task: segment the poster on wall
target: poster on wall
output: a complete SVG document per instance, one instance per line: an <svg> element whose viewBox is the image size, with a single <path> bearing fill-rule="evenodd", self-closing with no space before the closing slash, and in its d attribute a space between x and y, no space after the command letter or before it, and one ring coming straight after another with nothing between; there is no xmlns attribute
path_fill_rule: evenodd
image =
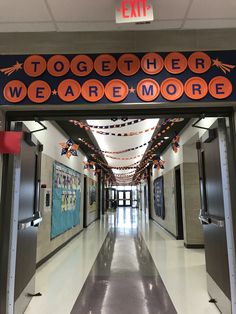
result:
<svg viewBox="0 0 236 314"><path fill-rule="evenodd" d="M164 183L163 176L159 177L154 181L154 207L156 215L164 220L165 218L165 212L164 193Z"/></svg>
<svg viewBox="0 0 236 314"><path fill-rule="evenodd" d="M89 195L88 193L89 199L88 198L89 204L89 211L91 212L96 211L97 205L96 207L97 190L97 186L96 181L95 181L90 178L88 179L88 183L89 189L88 187Z"/></svg>
<svg viewBox="0 0 236 314"><path fill-rule="evenodd" d="M80 211L81 189L81 174L59 163L54 162L53 167L53 175L52 198L51 225L51 238L54 238L59 235L79 224L80 224Z"/></svg>

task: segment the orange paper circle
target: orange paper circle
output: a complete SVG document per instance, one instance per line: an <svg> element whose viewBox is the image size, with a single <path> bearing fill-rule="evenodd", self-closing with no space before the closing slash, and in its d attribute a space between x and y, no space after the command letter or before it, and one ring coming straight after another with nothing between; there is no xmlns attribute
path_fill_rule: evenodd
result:
<svg viewBox="0 0 236 314"><path fill-rule="evenodd" d="M136 55L132 54L122 54L118 60L118 68L121 74L125 75L126 76L131 76L138 72L140 68L140 61L138 57Z"/></svg>
<svg viewBox="0 0 236 314"><path fill-rule="evenodd" d="M169 78L165 80L164 80L161 85L161 93L164 98L170 101L173 101L179 99L183 94L184 89L183 84L181 81L175 78Z"/></svg>
<svg viewBox="0 0 236 314"><path fill-rule="evenodd" d="M107 54L101 54L103 55L99 55L95 60L94 65L95 70L99 75L104 76L109 76L115 72L117 65L116 59L111 55Z"/></svg>
<svg viewBox="0 0 236 314"><path fill-rule="evenodd" d="M31 83L28 88L28 96L31 101L35 103L42 103L48 100L51 95L51 88L47 82L40 80L38 80Z"/></svg>
<svg viewBox="0 0 236 314"><path fill-rule="evenodd" d="M200 74L207 72L210 68L212 63L211 60L211 59L206 53L202 52L193 52L188 59L188 65L191 71L195 73Z"/></svg>
<svg viewBox="0 0 236 314"><path fill-rule="evenodd" d="M73 58L71 62L71 70L73 74L77 76L82 77L89 75L93 70L93 61L89 56L85 55L78 55Z"/></svg>
<svg viewBox="0 0 236 314"><path fill-rule="evenodd" d="M151 79L147 78L149 79L144 79L139 82L137 86L137 94L140 99L147 102L155 100L159 95L160 91L160 87L159 85L155 80ZM143 92L145 89L146 95ZM152 92L150 95L147 93ZM151 87L152 85L152 89L150 89Z"/></svg>
<svg viewBox="0 0 236 314"><path fill-rule="evenodd" d="M70 63L68 59L65 56L61 55L54 55L48 60L47 65L47 69L48 71L52 76L59 77L63 76L68 73L68 72L70 68Z"/></svg>
<svg viewBox="0 0 236 314"><path fill-rule="evenodd" d="M12 103L17 103L21 101L26 97L27 93L27 89L24 83L18 80L12 80L5 85L3 92L4 98L8 101Z"/></svg>
<svg viewBox="0 0 236 314"><path fill-rule="evenodd" d="M144 55L141 61L141 67L144 72L150 75L154 75L160 73L162 70L164 66L164 62L162 57L159 54L155 53L148 53Z"/></svg>
<svg viewBox="0 0 236 314"><path fill-rule="evenodd" d="M124 100L127 96L129 91L128 85L123 81L121 80L115 79L108 82L105 87L105 94L108 100L112 101L113 102L120 102Z"/></svg>
<svg viewBox="0 0 236 314"><path fill-rule="evenodd" d="M95 79L91 79L87 81L82 85L82 94L83 98L89 102L96 102L100 100L104 95L104 88L103 84L99 81Z"/></svg>
<svg viewBox="0 0 236 314"><path fill-rule="evenodd" d="M181 53L177 52L172 52L167 55L165 59L165 67L168 72L172 74L179 74L185 71L187 67L187 60L185 56Z"/></svg>
<svg viewBox="0 0 236 314"><path fill-rule="evenodd" d="M186 94L190 99L197 100L204 98L207 95L208 91L208 86L205 80L199 77L193 77L189 79L188 79L185 84L184 86L184 90Z"/></svg>
<svg viewBox="0 0 236 314"><path fill-rule="evenodd" d="M72 79L66 79L59 84L58 89L58 95L60 98L61 99L66 102L71 102L79 98L81 92L81 88L80 84L76 81Z"/></svg>
<svg viewBox="0 0 236 314"><path fill-rule="evenodd" d="M24 71L28 76L33 77L37 77L41 75L46 71L47 65L45 58L39 55L31 55L25 59L23 66Z"/></svg>
<svg viewBox="0 0 236 314"><path fill-rule="evenodd" d="M209 86L209 91L212 97L216 98L217 99L224 99L230 96L232 92L233 88L231 83L230 80L222 76L217 76L210 81Z"/></svg>

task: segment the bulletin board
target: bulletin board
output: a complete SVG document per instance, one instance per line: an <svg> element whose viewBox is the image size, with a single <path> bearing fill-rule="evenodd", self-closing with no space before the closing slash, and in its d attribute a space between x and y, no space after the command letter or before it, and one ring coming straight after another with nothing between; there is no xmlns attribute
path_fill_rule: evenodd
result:
<svg viewBox="0 0 236 314"><path fill-rule="evenodd" d="M81 191L81 174L66 166L57 162L54 162L53 167L53 174L52 197L51 224L51 238L55 238L57 236L74 227L80 223L80 213Z"/></svg>
<svg viewBox="0 0 236 314"><path fill-rule="evenodd" d="M164 190L164 181L163 176L162 176L155 179L154 184L154 206L155 212L157 216L163 218L161 219L165 219L165 209Z"/></svg>

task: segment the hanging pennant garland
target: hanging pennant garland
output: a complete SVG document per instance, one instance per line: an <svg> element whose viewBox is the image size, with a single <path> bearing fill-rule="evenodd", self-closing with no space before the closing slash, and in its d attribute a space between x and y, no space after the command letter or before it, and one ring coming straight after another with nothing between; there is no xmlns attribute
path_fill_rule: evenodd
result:
<svg viewBox="0 0 236 314"><path fill-rule="evenodd" d="M61 151L61 155L67 155L65 156L69 159L72 156L78 156L78 151L77 153L79 146L79 145L72 143L74 142L70 139L68 139L67 142L63 143L59 143L59 145L60 145L62 149Z"/></svg>
<svg viewBox="0 0 236 314"><path fill-rule="evenodd" d="M134 173L129 175L123 174L115 174L114 173L115 177L119 178L130 177L134 176Z"/></svg>
<svg viewBox="0 0 236 314"><path fill-rule="evenodd" d="M139 158L143 156L145 154L140 154L136 156L132 157L122 157L124 158L120 157L116 157L105 154L104 155L108 158L109 158L117 160L130 160Z"/></svg>
<svg viewBox="0 0 236 314"><path fill-rule="evenodd" d="M97 161L99 165L100 164L104 165L106 168L115 169L125 170L128 169L136 169L138 164L140 163L138 162L136 162L131 164L127 166L110 166L108 165L104 162L98 159L96 155L93 154L93 158L97 160L95 161Z"/></svg>
<svg viewBox="0 0 236 314"><path fill-rule="evenodd" d="M179 146L180 136L176 134L174 138L172 140L172 148L175 153L177 153L179 149L180 145Z"/></svg>
<svg viewBox="0 0 236 314"><path fill-rule="evenodd" d="M92 132L97 133L101 135L120 136L134 136L143 134L148 132L153 131L156 129L161 127L162 126L158 123L156 126L145 130L139 131L132 131L124 133L115 133L99 131L93 129L88 127L85 127L85 130L90 130ZM164 122L166 123L170 120L168 119Z"/></svg>
<svg viewBox="0 0 236 314"><path fill-rule="evenodd" d="M89 143L83 139L81 138L79 138L77 139L91 149L97 152L97 153L110 154L119 154L129 152L135 150L136 150L143 147L148 145L148 144L152 143L157 139L168 132L175 123L173 121L172 123L156 135L152 137L149 141L142 144L138 146L119 151L105 151L97 148L93 145Z"/></svg>
<svg viewBox="0 0 236 314"><path fill-rule="evenodd" d="M114 124L102 126L94 125L89 125L76 120L69 120L69 122L73 123L75 125L79 126L80 128L91 129L106 129L119 128L128 126L139 123L140 122L146 120L144 119L137 119L135 120L120 124Z"/></svg>

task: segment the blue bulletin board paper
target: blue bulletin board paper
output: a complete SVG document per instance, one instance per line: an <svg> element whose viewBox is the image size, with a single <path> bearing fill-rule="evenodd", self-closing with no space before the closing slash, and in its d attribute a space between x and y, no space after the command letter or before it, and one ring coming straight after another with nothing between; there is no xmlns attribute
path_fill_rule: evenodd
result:
<svg viewBox="0 0 236 314"><path fill-rule="evenodd" d="M51 239L80 224L80 212L81 190L81 175L80 173L69 168L60 163L54 162L53 167L53 174L52 197L51 224Z"/></svg>

